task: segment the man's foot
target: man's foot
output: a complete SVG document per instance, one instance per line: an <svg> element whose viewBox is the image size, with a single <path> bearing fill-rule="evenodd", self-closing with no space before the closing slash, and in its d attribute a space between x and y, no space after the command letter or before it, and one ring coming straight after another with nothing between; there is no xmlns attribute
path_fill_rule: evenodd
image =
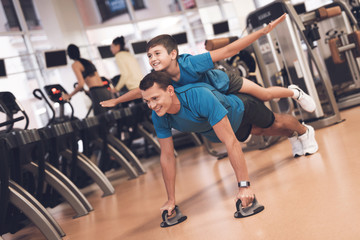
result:
<svg viewBox="0 0 360 240"><path fill-rule="evenodd" d="M307 132L300 136L298 136L298 138L301 142L303 149L304 156L305 155L309 155L314 153L317 152L318 148L318 146L317 142L315 138L315 132L313 127L309 125L307 125L303 123L304 126L307 127Z"/></svg>
<svg viewBox="0 0 360 240"><path fill-rule="evenodd" d="M310 112L314 112L316 107L314 100L307 94L301 89L296 85L291 85L287 88L294 91L294 97L293 97L305 111ZM298 94L295 92L298 91Z"/></svg>
<svg viewBox="0 0 360 240"><path fill-rule="evenodd" d="M301 142L297 135L289 138L288 138L292 146L292 152L294 157L299 157L305 154L303 152L303 147Z"/></svg>

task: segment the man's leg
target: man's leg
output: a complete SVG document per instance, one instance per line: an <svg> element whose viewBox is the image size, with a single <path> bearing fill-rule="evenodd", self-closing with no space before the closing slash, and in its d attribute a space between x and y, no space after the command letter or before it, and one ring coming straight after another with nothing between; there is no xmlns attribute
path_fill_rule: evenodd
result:
<svg viewBox="0 0 360 240"><path fill-rule="evenodd" d="M279 136L287 136L292 144L292 148L294 157L298 156L311 154L315 153L318 149L318 145L315 138L315 133L313 127L304 124L300 124L296 118L290 115L284 114L278 114L274 113L275 117L275 121L270 127L266 128L261 128L253 125L251 133L255 135Z"/></svg>
<svg viewBox="0 0 360 240"><path fill-rule="evenodd" d="M307 129L304 125L300 124L298 120L294 117L290 115L284 114L280 114L274 113L275 119L274 123L269 127L267 128L261 128L254 125L253 125L251 133L255 135L277 136L283 136L292 137L295 131L298 135L302 135L307 132L306 131Z"/></svg>

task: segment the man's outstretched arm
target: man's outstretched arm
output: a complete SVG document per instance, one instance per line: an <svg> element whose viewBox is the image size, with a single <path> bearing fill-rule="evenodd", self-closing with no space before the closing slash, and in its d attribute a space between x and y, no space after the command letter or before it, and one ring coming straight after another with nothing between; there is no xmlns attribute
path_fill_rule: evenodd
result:
<svg viewBox="0 0 360 240"><path fill-rule="evenodd" d="M175 187L176 167L176 163L174 154L174 150L173 139L172 137L162 139L158 139L160 144L161 149L160 160L162 171L163 178L165 185L168 197L168 199L166 203L160 208L161 212L162 212L167 209L170 216L172 211L175 207Z"/></svg>
<svg viewBox="0 0 360 240"><path fill-rule="evenodd" d="M223 119L213 126L213 128L217 136L226 146L228 153L229 159L233 168L238 182L243 181L249 181L249 177L247 168L243 152L239 141L237 140L227 116L226 115ZM248 206L252 202L253 198L253 193L249 186L248 188L240 188L236 198L242 201L243 206Z"/></svg>

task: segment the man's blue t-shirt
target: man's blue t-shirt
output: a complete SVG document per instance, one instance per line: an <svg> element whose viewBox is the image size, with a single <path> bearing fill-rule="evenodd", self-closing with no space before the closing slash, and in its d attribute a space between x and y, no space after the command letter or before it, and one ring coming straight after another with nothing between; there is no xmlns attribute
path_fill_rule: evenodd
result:
<svg viewBox="0 0 360 240"><path fill-rule="evenodd" d="M200 82L204 82L209 84L222 93L226 93L229 87L229 79L227 74L221 70L213 69L214 65L209 52L204 53L196 55L184 54L179 55L178 62L180 70L180 77L179 81L172 81L172 85L176 88L191 83Z"/></svg>
<svg viewBox="0 0 360 240"><path fill-rule="evenodd" d="M206 137L211 141L216 142L220 142L215 133L212 127L227 115L234 132L236 132L239 127L243 117L244 111L244 104L236 95L226 95L221 93L211 86L205 83L186 84L185 86L176 88L175 92L180 102L180 111L175 114L166 114L160 118L153 110L152 115L152 119L158 138L166 138L172 136L171 129L173 128L183 132L192 132L199 133Z"/></svg>

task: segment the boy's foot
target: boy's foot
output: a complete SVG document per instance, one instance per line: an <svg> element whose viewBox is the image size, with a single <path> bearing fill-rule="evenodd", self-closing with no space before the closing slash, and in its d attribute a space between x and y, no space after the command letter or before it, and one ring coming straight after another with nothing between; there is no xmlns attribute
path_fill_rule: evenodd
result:
<svg viewBox="0 0 360 240"><path fill-rule="evenodd" d="M318 146L317 142L315 138L315 132L313 127L309 125L307 125L303 123L304 126L307 127L307 132L297 138L301 141L301 142L303 149L303 154L305 155L309 155L314 153L317 152L318 148Z"/></svg>
<svg viewBox="0 0 360 240"><path fill-rule="evenodd" d="M288 138L292 146L292 149L293 157L299 157L305 154L303 152L303 147L301 142L297 135L289 138Z"/></svg>
<svg viewBox="0 0 360 240"><path fill-rule="evenodd" d="M301 89L296 85L291 85L287 88L294 91L294 97L293 97L305 111L310 112L314 112L316 107L314 100L307 94ZM295 92L298 91L298 94Z"/></svg>

